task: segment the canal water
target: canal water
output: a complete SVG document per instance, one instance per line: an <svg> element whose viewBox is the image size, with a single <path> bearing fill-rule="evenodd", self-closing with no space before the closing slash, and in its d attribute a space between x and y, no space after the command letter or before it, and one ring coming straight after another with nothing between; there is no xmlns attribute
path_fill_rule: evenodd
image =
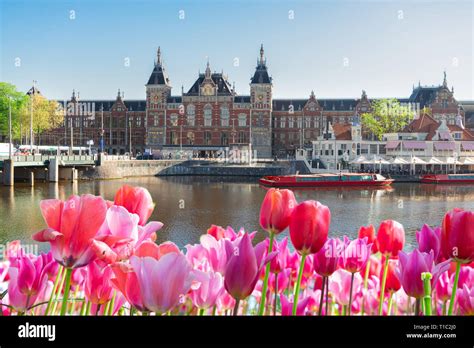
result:
<svg viewBox="0 0 474 348"><path fill-rule="evenodd" d="M0 186L0 245L17 238L26 244L32 245L31 234L45 227L38 204L42 199L53 198L65 199L72 194L92 193L112 200L117 189L123 184L146 187L157 205L151 219L163 222L164 226L158 233L158 242L170 240L182 247L189 243L198 243L200 235L205 233L211 224L230 226L237 230L242 227L249 231L259 230L257 241L263 239L266 234L259 229L258 220L260 206L265 194L266 190L258 184L256 178L182 177L143 177L121 180L96 181L73 183L66 182L57 184L43 183L36 183L33 188L19 183L13 188ZM330 236L340 237L347 235L352 238L356 237L359 226L371 223L377 226L382 220L389 219L397 220L405 226L407 237L407 245L405 250L412 250L416 243L415 232L425 223L434 226L439 225L446 211L456 207L474 210L474 186L453 186L410 183L399 183L388 189L302 189L294 191L298 201L315 199L330 207L332 215L330 230ZM43 243L38 249L45 251L49 248ZM279 238L288 234L286 230Z"/></svg>

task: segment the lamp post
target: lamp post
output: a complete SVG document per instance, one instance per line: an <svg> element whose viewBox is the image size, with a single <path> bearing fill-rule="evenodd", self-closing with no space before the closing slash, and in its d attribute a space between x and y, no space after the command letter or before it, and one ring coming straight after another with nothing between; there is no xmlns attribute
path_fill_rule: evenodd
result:
<svg viewBox="0 0 474 348"><path fill-rule="evenodd" d="M454 174L456 174L456 164L458 157L458 153L456 152L453 153L454 163Z"/></svg>
<svg viewBox="0 0 474 348"><path fill-rule="evenodd" d="M104 151L104 118L103 107L103 103L101 106L101 124L100 141L100 152L103 153Z"/></svg>
<svg viewBox="0 0 474 348"><path fill-rule="evenodd" d="M37 81L33 80L33 86L32 93L30 97L30 151L32 154L33 150L33 103L35 92L35 86L36 82Z"/></svg>
<svg viewBox="0 0 474 348"><path fill-rule="evenodd" d="M11 107L11 96L9 96L9 158L10 162L12 158L12 124Z"/></svg>
<svg viewBox="0 0 474 348"><path fill-rule="evenodd" d="M132 157L132 123L130 117L129 119L129 148L130 160Z"/></svg>

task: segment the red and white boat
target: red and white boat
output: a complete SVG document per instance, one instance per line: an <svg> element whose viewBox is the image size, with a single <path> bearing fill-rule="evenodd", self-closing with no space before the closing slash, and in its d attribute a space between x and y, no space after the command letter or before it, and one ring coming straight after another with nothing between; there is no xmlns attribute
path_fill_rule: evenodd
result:
<svg viewBox="0 0 474 348"><path fill-rule="evenodd" d="M319 174L297 175L271 176L262 177L259 181L262 185L273 187L362 187L385 186L389 185L395 180L386 178L379 174L353 173L342 173L340 174Z"/></svg>
<svg viewBox="0 0 474 348"><path fill-rule="evenodd" d="M434 174L430 174L421 176L421 183L445 184L474 184L474 174L444 174L440 175Z"/></svg>

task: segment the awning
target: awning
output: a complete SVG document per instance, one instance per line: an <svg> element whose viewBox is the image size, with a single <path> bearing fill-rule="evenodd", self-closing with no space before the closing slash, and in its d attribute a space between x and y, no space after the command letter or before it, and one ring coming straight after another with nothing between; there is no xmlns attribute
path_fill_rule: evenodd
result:
<svg viewBox="0 0 474 348"><path fill-rule="evenodd" d="M473 151L474 149L474 142L462 142L461 145L462 145L462 149L469 151Z"/></svg>
<svg viewBox="0 0 474 348"><path fill-rule="evenodd" d="M427 162L429 164L444 164L444 162L439 159L435 157L431 157Z"/></svg>
<svg viewBox="0 0 474 348"><path fill-rule="evenodd" d="M461 161L463 163L461 164L468 165L474 165L474 158L467 157L465 158Z"/></svg>
<svg viewBox="0 0 474 348"><path fill-rule="evenodd" d="M456 147L455 142L434 142L435 151L436 150L455 150Z"/></svg>
<svg viewBox="0 0 474 348"><path fill-rule="evenodd" d="M400 142L401 141L396 141L390 140L392 141L387 141L385 148L388 149L395 149L399 146Z"/></svg>
<svg viewBox="0 0 474 348"><path fill-rule="evenodd" d="M400 165L404 164L408 164L409 162L404 159L400 157L395 157L397 158L393 158L390 162L392 164L400 164Z"/></svg>
<svg viewBox="0 0 474 348"><path fill-rule="evenodd" d="M427 164L427 162L415 156L410 159L410 163L415 164Z"/></svg>
<svg viewBox="0 0 474 348"><path fill-rule="evenodd" d="M425 142L423 141L404 141L402 144L403 148L411 150L412 149L426 149L427 147Z"/></svg>
<svg viewBox="0 0 474 348"><path fill-rule="evenodd" d="M446 163L449 164L462 164L461 162L452 157L448 157L446 160Z"/></svg>
<svg viewBox="0 0 474 348"><path fill-rule="evenodd" d="M362 164L363 162L367 161L366 157L362 155L355 159L350 162L352 164Z"/></svg>

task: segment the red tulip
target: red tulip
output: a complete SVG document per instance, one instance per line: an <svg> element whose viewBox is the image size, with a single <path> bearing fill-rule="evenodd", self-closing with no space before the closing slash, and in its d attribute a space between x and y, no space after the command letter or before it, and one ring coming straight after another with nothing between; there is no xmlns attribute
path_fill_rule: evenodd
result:
<svg viewBox="0 0 474 348"><path fill-rule="evenodd" d="M290 237L294 247L301 254L313 254L319 251L323 246L327 239L331 216L329 208L316 201L310 200L301 203L296 206L293 211L289 227L290 227Z"/></svg>
<svg viewBox="0 0 474 348"><path fill-rule="evenodd" d="M140 187L132 187L127 185L123 185L117 192L114 200L114 204L125 207L130 213L139 215L139 225L144 226L151 215L154 209L154 204L151 196L148 190L144 188Z"/></svg>
<svg viewBox="0 0 474 348"><path fill-rule="evenodd" d="M284 189L282 190L271 188L267 192L262 204L260 212L260 224L262 228L270 233L278 234L287 228L290 223L290 220L292 212L297 203L293 191Z"/></svg>
<svg viewBox="0 0 474 348"><path fill-rule="evenodd" d="M468 263L474 260L474 212L466 211L456 208L446 214L442 222L441 235L441 247L444 257L453 259L462 263Z"/></svg>
<svg viewBox="0 0 474 348"><path fill-rule="evenodd" d="M363 239L364 237L368 237L367 244L372 244L372 253L377 253L378 251L378 247L377 247L375 230L374 226L371 224L367 226L362 226L359 228L358 237L359 239Z"/></svg>
<svg viewBox="0 0 474 348"><path fill-rule="evenodd" d="M396 272L396 269L398 264L397 260L389 260L387 273L386 284L386 289L390 292L394 292L398 291L401 287L401 285L400 281ZM380 275L379 279L382 279L383 274L380 271Z"/></svg>
<svg viewBox="0 0 474 348"><path fill-rule="evenodd" d="M377 235L377 243L379 251L383 254L387 255L391 258L397 258L399 252L403 249L405 241L405 233L403 225L393 220L385 220L380 224Z"/></svg>
<svg viewBox="0 0 474 348"><path fill-rule="evenodd" d="M40 205L43 216L48 226L48 228L33 235L33 239L40 242L50 242L52 252L55 260L67 268L78 268L86 265L96 256L91 247L92 240L96 235L105 220L107 207L105 201L100 197L87 194L80 196L72 196L65 202L56 199L42 200Z"/></svg>

